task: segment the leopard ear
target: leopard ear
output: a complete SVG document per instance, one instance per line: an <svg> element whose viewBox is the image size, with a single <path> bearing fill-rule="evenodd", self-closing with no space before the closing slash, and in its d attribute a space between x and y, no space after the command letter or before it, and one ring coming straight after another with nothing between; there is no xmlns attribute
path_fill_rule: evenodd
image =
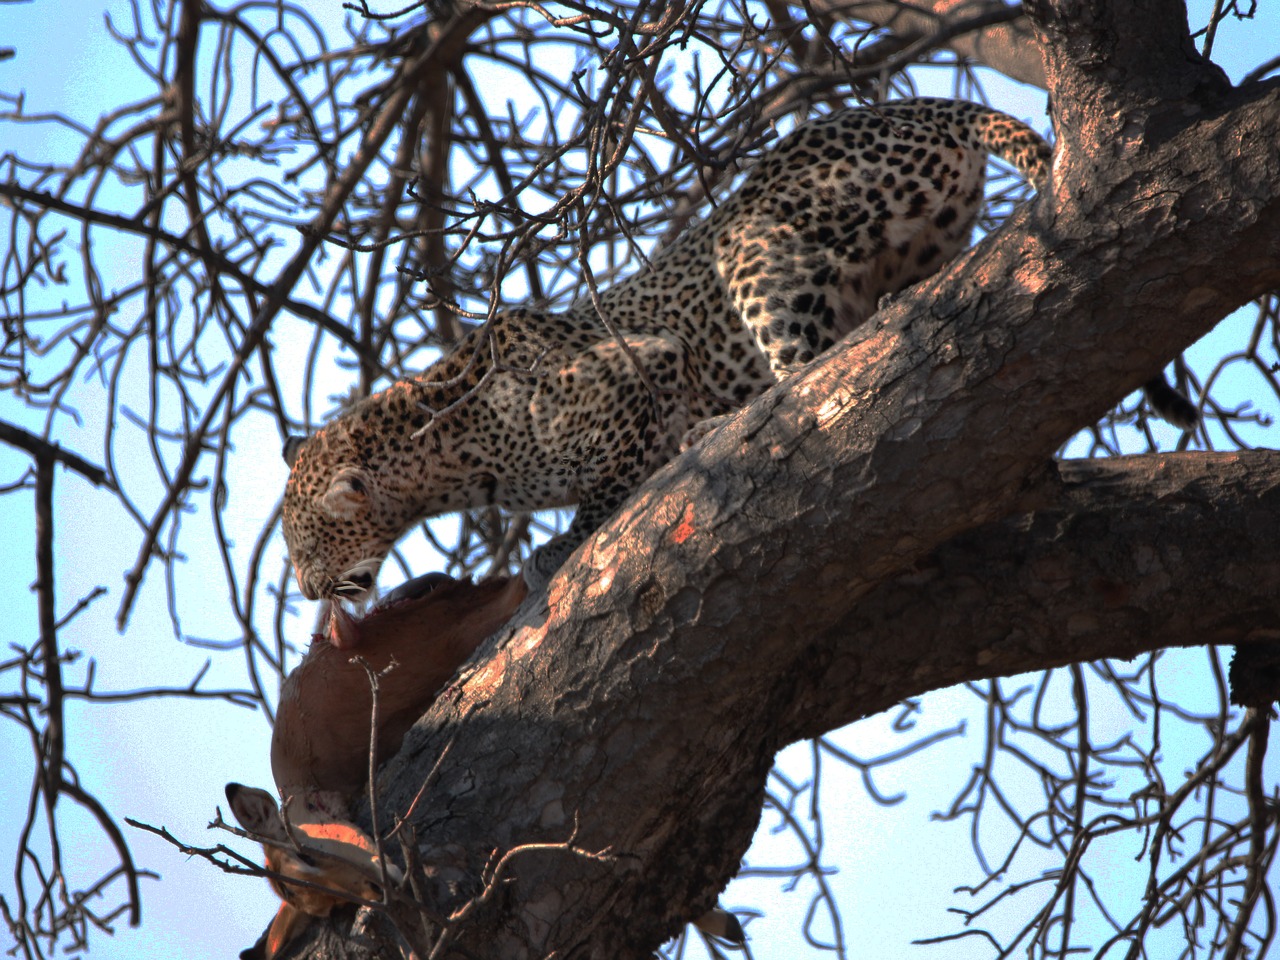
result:
<svg viewBox="0 0 1280 960"><path fill-rule="evenodd" d="M334 476L320 502L321 507L330 518L339 520L355 518L367 509L370 497L369 492L370 485L367 472L357 467L344 467Z"/></svg>
<svg viewBox="0 0 1280 960"><path fill-rule="evenodd" d="M305 444L307 437L298 435L288 435L284 442L282 452L283 459L291 469L294 465L301 447Z"/></svg>

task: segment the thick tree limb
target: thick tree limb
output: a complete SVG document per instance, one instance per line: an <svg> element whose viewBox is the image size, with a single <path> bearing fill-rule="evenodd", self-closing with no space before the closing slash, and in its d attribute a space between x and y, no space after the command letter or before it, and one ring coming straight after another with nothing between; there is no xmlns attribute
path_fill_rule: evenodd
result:
<svg viewBox="0 0 1280 960"><path fill-rule="evenodd" d="M1062 481L1050 506L963 534L908 572L886 581L812 646L824 679L805 702L797 701L783 725L790 740L812 736L894 705L883 697L885 677L913 678L939 686L1106 658L1129 658L1159 647L1280 640L1280 514L1280 452L1254 451L1248 453L1161 455L1061 463Z"/></svg>
<svg viewBox="0 0 1280 960"><path fill-rule="evenodd" d="M1159 647L1221 643L1276 642L1280 633L1280 468L1280 452L1261 451L1239 454L1189 454L1063 463L1061 481L1046 485L1043 508L962 534L909 571L880 584L851 614L823 635L796 642L797 669L776 670L734 640L715 648L654 655L634 637L618 654L645 691L635 716L617 735L628 739L633 723L650 724L661 753L702 749L707 770L749 759L748 770L766 769L777 747L874 713L937 686L1106 657L1130 657ZM540 678L545 652L522 656L537 631L526 631L499 654L499 667L481 666L458 702L436 712L447 722L480 707L479 700L510 703L554 681ZM493 756L495 740L514 753L517 765L527 746L560 723L532 725L528 716L486 722L480 741L489 745L464 765L468 775L483 783L485 755ZM790 708L773 715L763 709L726 716L705 692L717 683L761 690L761 702L776 698L768 686L790 687ZM707 892L694 887L681 895L674 878L687 873L704 883L693 843L654 883L659 908L676 914ZM424 760L411 746L382 780L400 795L415 791ZM345 941L345 918L312 932L329 956L367 956L364 947ZM540 809L535 795L512 793L506 802L526 809L528 837L537 834ZM658 690L675 670L702 692ZM596 817L607 827L626 821L616 796L609 800L618 817ZM684 813L692 820L706 798L704 783ZM704 741L724 736L732 746L707 752ZM451 835L458 825L445 821L437 829ZM731 873L735 855L720 855ZM425 805L441 818L438 799ZM726 789L746 795L740 780ZM699 827L716 831L714 817ZM452 751L476 746L459 740ZM503 774L503 783L519 781L515 774ZM652 802L647 791L635 803Z"/></svg>

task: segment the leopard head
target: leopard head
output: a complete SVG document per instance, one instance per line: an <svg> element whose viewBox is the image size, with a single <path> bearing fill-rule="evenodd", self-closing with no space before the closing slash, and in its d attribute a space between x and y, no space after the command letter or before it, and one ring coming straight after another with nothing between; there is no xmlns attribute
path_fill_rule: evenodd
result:
<svg viewBox="0 0 1280 960"><path fill-rule="evenodd" d="M308 438L290 437L284 445L284 458L291 469L282 506L282 526L298 585L308 600L325 598L359 600L371 591L381 564L401 534L415 520L412 509L386 482L377 465L331 426Z"/></svg>

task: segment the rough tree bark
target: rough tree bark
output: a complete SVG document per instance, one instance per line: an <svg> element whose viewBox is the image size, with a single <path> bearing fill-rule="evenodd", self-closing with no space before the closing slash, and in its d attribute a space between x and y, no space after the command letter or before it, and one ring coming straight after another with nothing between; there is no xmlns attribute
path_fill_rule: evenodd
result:
<svg viewBox="0 0 1280 960"><path fill-rule="evenodd" d="M380 778L382 810L404 813L436 768L410 819L431 880L421 890L435 917L465 908L435 956L643 956L708 904L736 868L757 821L763 781L777 748L943 684L1182 644L1275 639L1275 455L1204 456L1064 467L1065 484L1050 465L1055 449L1236 307L1280 284L1280 84L1235 89L1191 47L1182 6L1173 0L1040 0L1034 5L1060 141L1051 188L937 278L904 295L804 376L774 391L652 480L487 649L497 651L433 708ZM302 955L365 957L374 949L324 928ZM430 918L398 906L400 925L420 937ZM1222 571L1214 590L1194 589L1205 568ZM494 878L484 872L494 852L507 855Z"/></svg>
<svg viewBox="0 0 1280 960"><path fill-rule="evenodd" d="M832 627L801 642L802 669L790 704L752 731L759 740L734 746L744 756L768 765L776 744L822 733L939 686L1096 659L1135 656L1159 646L1277 642L1280 627L1280 451L1161 455L1066 463L1041 507L959 535L908 570L879 584ZM542 665L517 644L479 660L486 681L468 681L481 695L463 693L450 709L455 715L482 706L498 673L520 678L512 698L536 696ZM684 690L637 708L635 719L655 728L665 753L697 746L684 742L687 719L696 717ZM679 669L691 677L749 677L751 654L736 644L682 648ZM306 956L369 956L368 945L348 940L349 914L315 927ZM418 736L384 775L383 786L401 781L414 791L437 754L435 744ZM523 756L528 718L512 717L490 727L495 742ZM661 674L674 665L646 662L648 649L625 652L633 671ZM667 877L657 879L664 906L687 916ZM736 716L722 720L726 731L745 718ZM466 875L455 868L443 879L458 880ZM700 885L696 862L684 864ZM574 709L591 712L597 709L583 700ZM690 896L705 897L708 891L692 888Z"/></svg>

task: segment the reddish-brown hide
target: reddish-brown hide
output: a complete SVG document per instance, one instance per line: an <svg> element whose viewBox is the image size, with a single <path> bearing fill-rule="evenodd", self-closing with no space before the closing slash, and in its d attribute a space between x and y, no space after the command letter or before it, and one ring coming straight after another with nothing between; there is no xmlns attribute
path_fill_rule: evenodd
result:
<svg viewBox="0 0 1280 960"><path fill-rule="evenodd" d="M361 620L334 606L325 635L317 635L302 662L290 673L283 686L272 743L272 770L279 795L284 799L290 827L287 831L273 796L262 790L229 783L226 792L233 814L243 827L278 844L264 847L269 870L331 889L332 894L273 879L272 886L283 902L266 935L241 958L272 960L290 943L311 916L326 916L349 896L376 900L383 870L371 839L349 820L349 807L368 779L372 694L368 672L353 657L361 657L378 676L377 756L380 761L396 753L407 730L426 711L442 687L478 646L511 616L527 593L523 577L505 578L476 584L433 574L413 581ZM306 856L299 856L288 847L302 842ZM387 864L392 879L399 879L399 870Z"/></svg>
<svg viewBox="0 0 1280 960"><path fill-rule="evenodd" d="M479 645L509 618L527 593L520 576L478 583L451 581L418 598L394 601L357 621L335 604L326 637L316 636L305 658L284 682L270 753L276 786L285 792L305 788L351 795L359 791L367 778L372 697L368 674L362 665L350 661L358 655L379 675L378 759L385 760L397 751L405 733L433 701L437 693ZM394 659L396 667L384 673Z"/></svg>

